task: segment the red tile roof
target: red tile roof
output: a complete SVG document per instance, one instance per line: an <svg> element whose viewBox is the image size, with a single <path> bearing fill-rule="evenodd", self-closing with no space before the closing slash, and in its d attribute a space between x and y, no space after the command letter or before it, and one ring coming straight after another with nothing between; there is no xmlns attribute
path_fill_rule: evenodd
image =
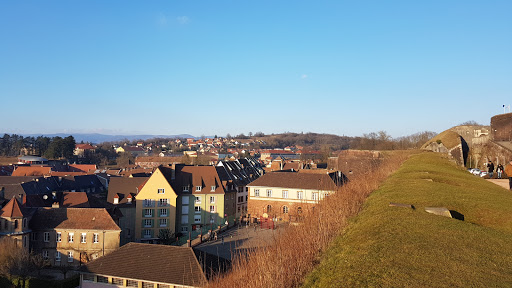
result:
<svg viewBox="0 0 512 288"><path fill-rule="evenodd" d="M69 166L69 170L72 172L85 172L94 171L97 169L96 165L90 164L70 164Z"/></svg>
<svg viewBox="0 0 512 288"><path fill-rule="evenodd" d="M92 145L88 144L76 144L75 148L77 149L88 150L95 149Z"/></svg>
<svg viewBox="0 0 512 288"><path fill-rule="evenodd" d="M24 215L17 199L16 198L12 198L0 211L0 217L19 218L23 218Z"/></svg>
<svg viewBox="0 0 512 288"><path fill-rule="evenodd" d="M105 208L38 208L37 213L32 217L31 226L35 229L43 230L54 229L75 229L98 230L121 230L114 221Z"/></svg>
<svg viewBox="0 0 512 288"><path fill-rule="evenodd" d="M108 254L89 263L81 269L83 272L104 275L163 283L174 285L179 285L197 287L206 285L206 278L196 257L192 248L152 244L133 243L133 242L121 247L117 250Z"/></svg>
<svg viewBox="0 0 512 288"><path fill-rule="evenodd" d="M43 176L50 175L52 167L31 166L19 166L12 174L12 176Z"/></svg>
<svg viewBox="0 0 512 288"><path fill-rule="evenodd" d="M327 174L308 173L286 172L272 172L264 175L247 185L252 187L256 186L302 189L325 190L332 190L332 191L336 189L336 184L332 178Z"/></svg>

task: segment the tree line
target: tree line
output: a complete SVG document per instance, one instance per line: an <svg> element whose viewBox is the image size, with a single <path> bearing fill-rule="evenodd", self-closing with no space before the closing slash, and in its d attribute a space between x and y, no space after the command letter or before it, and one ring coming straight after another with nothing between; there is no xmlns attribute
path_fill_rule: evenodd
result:
<svg viewBox="0 0 512 288"><path fill-rule="evenodd" d="M0 138L0 156L9 157L15 157L21 155L38 155L50 159L59 159L64 158L68 159L72 157L75 147L76 142L73 136L64 137L64 138L58 136L54 137L41 136L35 137L30 136L26 137L15 134L4 134L2 138Z"/></svg>

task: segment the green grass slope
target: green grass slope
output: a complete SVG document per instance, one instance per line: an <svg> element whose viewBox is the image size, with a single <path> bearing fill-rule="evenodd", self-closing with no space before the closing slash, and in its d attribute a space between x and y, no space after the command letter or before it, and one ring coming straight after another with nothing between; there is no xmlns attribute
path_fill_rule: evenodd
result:
<svg viewBox="0 0 512 288"><path fill-rule="evenodd" d="M425 152L412 157L376 191L368 198L361 213L353 219L343 234L339 236L323 255L319 265L305 280L303 287L512 287L512 193L479 177L474 176L453 164L438 154ZM424 207L437 207L442 206L465 215L464 221L438 216L425 212ZM390 202L413 204L416 210L388 206Z"/></svg>

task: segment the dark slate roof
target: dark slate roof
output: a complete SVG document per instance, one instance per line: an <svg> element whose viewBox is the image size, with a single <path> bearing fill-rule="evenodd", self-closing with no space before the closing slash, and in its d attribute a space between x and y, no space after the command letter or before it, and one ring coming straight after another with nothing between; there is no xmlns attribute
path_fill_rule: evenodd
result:
<svg viewBox="0 0 512 288"><path fill-rule="evenodd" d="M38 208L30 223L31 228L35 230L66 229L106 230L120 230L106 209L102 208Z"/></svg>
<svg viewBox="0 0 512 288"><path fill-rule="evenodd" d="M272 172L264 175L251 183L249 186L254 187L254 186L273 187L300 189L329 190L335 190L337 185L336 184L329 174L311 174L307 173L285 172Z"/></svg>
<svg viewBox="0 0 512 288"><path fill-rule="evenodd" d="M82 272L110 276L165 283L174 285L197 286L202 286L207 282L200 265L191 248L152 244L133 243L133 242L121 247L117 250L90 262L81 269Z"/></svg>

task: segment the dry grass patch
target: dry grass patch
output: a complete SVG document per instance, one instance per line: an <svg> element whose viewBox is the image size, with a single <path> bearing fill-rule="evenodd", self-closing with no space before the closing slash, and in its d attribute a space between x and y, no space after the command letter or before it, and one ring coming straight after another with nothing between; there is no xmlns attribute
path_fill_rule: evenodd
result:
<svg viewBox="0 0 512 288"><path fill-rule="evenodd" d="M319 262L319 256L346 225L348 218L357 214L368 195L373 191L393 172L397 169L410 154L410 152L394 152L386 155L379 165L370 165L366 174L360 176L342 187L335 194L330 196L316 207L314 211L310 211L305 215L303 224L296 226L289 226L284 233L277 237L272 245L252 251L246 257L238 257L233 264L232 271L225 275L220 275L211 281L207 287L297 287L303 282L304 278Z"/></svg>

